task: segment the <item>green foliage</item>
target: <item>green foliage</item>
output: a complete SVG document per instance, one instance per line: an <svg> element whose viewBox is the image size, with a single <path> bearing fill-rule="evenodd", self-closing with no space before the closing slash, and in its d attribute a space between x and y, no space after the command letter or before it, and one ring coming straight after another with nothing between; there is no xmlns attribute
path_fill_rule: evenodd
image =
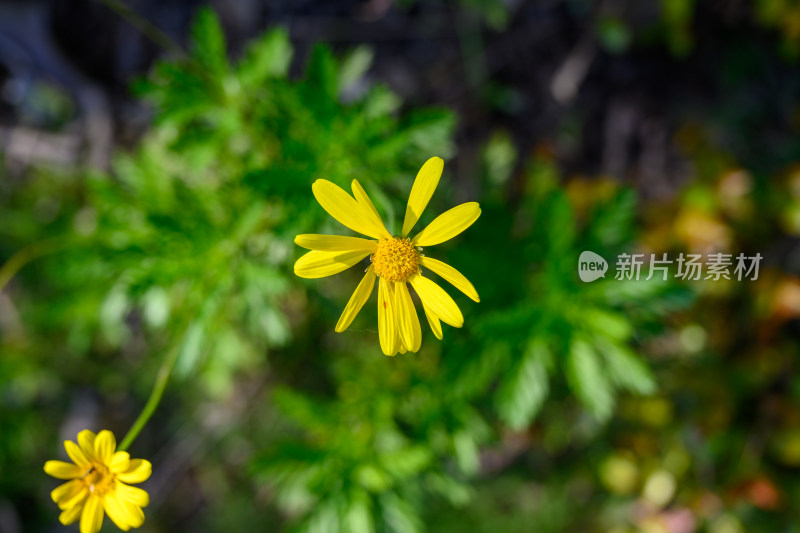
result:
<svg viewBox="0 0 800 533"><path fill-rule="evenodd" d="M591 250L611 259L632 238L636 203L631 191L622 189L592 206L580 228L568 197L556 184L553 168L542 159L529 170L529 188L513 222L503 213L484 209L484 227L504 235L500 242L505 243L485 256L493 264L477 266L475 270L495 268L500 269L491 289L495 293L483 300L489 309L475 328L486 349L476 350L455 380L468 391L482 391L496 379L499 384L494 400L499 417L512 428L522 429L533 421L550 390L549 376L561 373L579 401L600 421L607 420L613 412L614 399L617 390L646 394L654 392L655 382L646 366L631 348L634 332L642 328L650 308L656 315L686 304L688 293L665 282L657 284L643 281L627 283L607 278L587 285L577 278L577 259L582 250ZM487 243L492 237L486 233L482 239ZM625 293L627 285L636 285Z"/></svg>
<svg viewBox="0 0 800 533"><path fill-rule="evenodd" d="M518 362L514 365L498 391L497 398L497 408L499 416L513 429L519 430L528 426L540 409L549 391L548 367L552 366L552 355L545 344L534 341L527 347L525 352Z"/></svg>
<svg viewBox="0 0 800 533"><path fill-rule="evenodd" d="M589 249L609 257L634 241L637 202L633 192L620 186L587 202L568 193L553 162L538 158L522 172L520 197L506 198L518 155L508 135L496 133L487 145L477 188L484 213L478 223L452 243L430 253L451 263L476 284L482 303L463 305L465 328L447 330L441 344L427 331L421 353L388 359L379 354L373 305L369 303L348 332L333 334L333 324L358 280L358 271L310 284L292 275L292 263L300 253L291 242L298 232L342 233L312 198L311 184L321 177L347 187L354 177L363 183L387 221L397 225L416 170L430 155L449 156L453 151L454 114L444 109L412 109L400 115L400 99L383 85L356 91L373 58L368 48L357 48L339 60L326 45L312 48L303 76L288 78L293 51L285 30L275 28L254 42L241 59L230 62L219 22L211 10L201 10L192 27L191 56L158 63L135 90L155 108L154 127L133 151L116 153L111 172L67 176L43 170L0 200L7 223L2 229L4 257L28 243L56 241L64 246L22 272L12 291L26 329L23 342L2 339L10 357L0 361L0 392L18 402L37 396L52 410L50 428L39 431L44 442L55 443L59 417L67 416L61 397L81 386L97 391L105 411L123 413L109 422L123 429L140 406L164 355L177 352L175 400L152 431L164 440L193 415L192 404L251 402L242 392L252 379L267 391L252 402L257 414L234 425L224 437L245 448L247 477L238 486L249 509L252 492L266 488L268 506L290 532L424 532L430 505L467 506L474 491L469 482L486 470L486 447L502 442L505 432L529 433L551 397L575 397L574 410L607 422L623 393L651 394L656 386L647 364L636 352L664 314L689 302L687 293L667 283L581 282L576 273L578 254ZM0 469L23 477L14 457L44 454L10 438L0 448ZM453 173L448 168L421 226L452 203ZM209 516L224 511L233 499L215 484L209 499ZM14 422L3 412L0 429L18 433ZM40 214L34 208L44 198L57 206ZM222 470L226 456L204 458ZM215 467L197 465L208 477Z"/></svg>

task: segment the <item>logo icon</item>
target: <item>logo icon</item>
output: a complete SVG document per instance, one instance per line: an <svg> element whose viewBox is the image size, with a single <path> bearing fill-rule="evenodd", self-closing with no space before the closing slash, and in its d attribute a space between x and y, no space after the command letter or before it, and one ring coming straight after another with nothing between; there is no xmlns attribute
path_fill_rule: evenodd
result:
<svg viewBox="0 0 800 533"><path fill-rule="evenodd" d="M603 257L591 251L585 251L580 254L578 262L578 275L583 282L592 282L602 277L605 277L605 274L608 269L608 263Z"/></svg>

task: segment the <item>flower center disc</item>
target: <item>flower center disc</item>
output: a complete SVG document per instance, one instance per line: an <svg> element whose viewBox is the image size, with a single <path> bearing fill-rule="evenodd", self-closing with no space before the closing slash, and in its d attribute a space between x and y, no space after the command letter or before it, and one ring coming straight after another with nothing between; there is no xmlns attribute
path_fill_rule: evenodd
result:
<svg viewBox="0 0 800 533"><path fill-rule="evenodd" d="M101 496L113 488L114 481L114 477L105 465L94 464L92 469L83 478L83 480L90 492L94 493Z"/></svg>
<svg viewBox="0 0 800 533"><path fill-rule="evenodd" d="M419 271L420 254L408 238L392 238L379 241L376 251L371 255L372 266L377 276L392 282L404 281L408 279Z"/></svg>

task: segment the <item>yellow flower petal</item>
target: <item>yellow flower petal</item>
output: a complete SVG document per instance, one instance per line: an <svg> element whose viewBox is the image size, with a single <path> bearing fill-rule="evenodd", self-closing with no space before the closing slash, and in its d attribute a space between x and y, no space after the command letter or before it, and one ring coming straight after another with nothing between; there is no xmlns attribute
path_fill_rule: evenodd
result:
<svg viewBox="0 0 800 533"><path fill-rule="evenodd" d="M130 456L127 452L123 451L118 452L114 453L108 465L110 470L115 473L121 473L127 471L130 465Z"/></svg>
<svg viewBox="0 0 800 533"><path fill-rule="evenodd" d="M80 533L96 533L101 529L104 515L102 503L99 497L94 495L90 495L83 507L80 522Z"/></svg>
<svg viewBox="0 0 800 533"><path fill-rule="evenodd" d="M386 229L378 226L372 219L369 212L341 188L328 180L317 179L312 186L312 190L318 202L334 219L352 230L377 239L385 236Z"/></svg>
<svg viewBox="0 0 800 533"><path fill-rule="evenodd" d="M426 267L440 276L462 292L476 302L480 301L478 294L471 282L457 270L451 266L443 262L422 255L421 260L422 266Z"/></svg>
<svg viewBox="0 0 800 533"><path fill-rule="evenodd" d="M77 439L77 443L87 460L91 461L95 459L94 445L96 437L96 434L90 430L86 429L78 433Z"/></svg>
<svg viewBox="0 0 800 533"><path fill-rule="evenodd" d="M381 347L384 354L390 356L395 355L398 349L396 345L398 341L394 315L394 306L390 291L388 284L383 278L379 278L378 301L378 316L379 338Z"/></svg>
<svg viewBox="0 0 800 533"><path fill-rule="evenodd" d="M422 303L424 311L430 327L437 339L442 340L443 334L440 320L433 311L429 309L424 300L420 299Z"/></svg>
<svg viewBox="0 0 800 533"><path fill-rule="evenodd" d="M384 238L390 238L391 234L386 229L384 224L378 212L373 203L363 188L358 181L354 179L351 185L355 199L365 210L370 216L373 221L381 230Z"/></svg>
<svg viewBox="0 0 800 533"><path fill-rule="evenodd" d="M444 161L438 157L432 157L426 161L418 173L411 190L408 202L403 225L402 234L404 237L408 234L419 219L421 215L431 198L437 186L443 170Z"/></svg>
<svg viewBox="0 0 800 533"><path fill-rule="evenodd" d="M63 510L59 517L59 521L64 525L69 525L75 522L80 516L83 508L83 504L79 503L67 509Z"/></svg>
<svg viewBox="0 0 800 533"><path fill-rule="evenodd" d="M106 465L110 464L113 455L116 448L116 441L112 432L108 430L102 430L97 436L94 443L95 454L99 461Z"/></svg>
<svg viewBox="0 0 800 533"><path fill-rule="evenodd" d="M85 484L80 480L73 480L81 484L80 488L76 485L61 490L65 491L59 494L54 494L58 488L51 492L51 496L62 511L69 509L77 505L83 505L83 503L90 494L88 489ZM55 497L61 498L56 501ZM72 492L66 492L66 490L70 490ZM63 485L59 488L65 487Z"/></svg>
<svg viewBox="0 0 800 533"><path fill-rule="evenodd" d="M311 279L324 277L336 274L354 265L367 256L369 252L358 250L345 252L339 251L310 251L298 259L294 266L294 271L297 276Z"/></svg>
<svg viewBox="0 0 800 533"><path fill-rule="evenodd" d="M104 501L104 506L106 511L117 526L126 531L131 528L138 528L143 524L145 516L141 506L128 500L127 485L119 485L115 491L107 496Z"/></svg>
<svg viewBox="0 0 800 533"><path fill-rule="evenodd" d="M413 287L421 299L439 319L455 327L463 327L463 316L459 308L448 294L438 285L434 282L420 275L416 275L410 280Z"/></svg>
<svg viewBox="0 0 800 533"><path fill-rule="evenodd" d="M60 485L51 492L51 498L55 503L59 504L67 502L76 496L87 487L81 479L73 479L73 480Z"/></svg>
<svg viewBox="0 0 800 533"><path fill-rule="evenodd" d="M134 505L141 507L146 507L149 503L149 496L147 492L140 488L127 485L123 483L117 483L116 493L121 502Z"/></svg>
<svg viewBox="0 0 800 533"><path fill-rule="evenodd" d="M302 234L295 237L295 243L300 246L309 250L326 251L359 251L374 252L377 247L377 241L355 237L332 235L306 234Z"/></svg>
<svg viewBox="0 0 800 533"><path fill-rule="evenodd" d="M87 467L91 466L91 462L86 455L78 445L72 441L66 440L64 444L67 454L73 462L77 465L81 467Z"/></svg>
<svg viewBox="0 0 800 533"><path fill-rule="evenodd" d="M121 508L124 513L124 517L130 528L138 528L144 523L145 517L143 510L140 506L127 502L118 497L117 500Z"/></svg>
<svg viewBox="0 0 800 533"><path fill-rule="evenodd" d="M352 295L341 315L335 328L335 332L342 332L346 330L352 322L368 299L373 289L376 275L371 265L367 270L364 276Z"/></svg>
<svg viewBox="0 0 800 533"><path fill-rule="evenodd" d="M127 470L118 474L116 478L125 483L141 483L147 480L150 476L152 472L152 466L149 461L142 459L131 459Z"/></svg>
<svg viewBox="0 0 800 533"><path fill-rule="evenodd" d="M145 517L144 513L141 507L131 504L127 504L123 506L127 513L127 518L131 527L134 528L138 528L144 523Z"/></svg>
<svg viewBox="0 0 800 533"><path fill-rule="evenodd" d="M419 319L417 313L405 282L394 282L395 291L394 296L395 300L397 321L400 337L404 347L412 352L416 352L420 349L421 341L421 329Z"/></svg>
<svg viewBox="0 0 800 533"><path fill-rule="evenodd" d="M58 479L73 479L81 476L83 472L82 468L75 464L56 460L50 460L45 463L44 470L47 474Z"/></svg>
<svg viewBox="0 0 800 533"><path fill-rule="evenodd" d="M129 531L131 527L129 517L127 510L119 500L116 494L110 494L104 498L103 505L105 512L118 528L124 531Z"/></svg>
<svg viewBox="0 0 800 533"><path fill-rule="evenodd" d="M478 203L474 202L469 202L455 207L447 211L436 218L424 229L411 240L417 246L432 246L446 241L461 233L476 221L480 215L481 211Z"/></svg>

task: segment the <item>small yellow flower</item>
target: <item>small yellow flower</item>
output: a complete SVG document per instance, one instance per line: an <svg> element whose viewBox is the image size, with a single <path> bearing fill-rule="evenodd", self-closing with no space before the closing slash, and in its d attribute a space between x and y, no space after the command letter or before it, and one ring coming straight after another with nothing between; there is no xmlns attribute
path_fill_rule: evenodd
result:
<svg viewBox="0 0 800 533"><path fill-rule="evenodd" d="M142 483L150 477L152 468L150 462L142 459L130 459L128 452L120 451L115 453L116 443L113 433L105 429L96 435L92 431L84 430L77 435L78 444L69 440L64 442L67 454L74 463L53 460L45 462L44 471L55 478L69 480L52 491L51 496L62 512L59 518L62 524L69 525L80 518L80 533L96 533L101 529L105 512L118 527L124 531L141 526L144 521L143 507L149 505L149 497L146 491L125 483Z"/></svg>
<svg viewBox="0 0 800 533"><path fill-rule="evenodd" d="M438 185L444 165L442 158L434 157L428 160L419 171L410 193L401 236L393 236L388 232L373 204L357 180L352 181L353 197L330 181L319 179L312 186L313 193L320 204L333 218L354 231L371 237L375 240L344 236L307 234L296 236L295 243L311 251L299 258L294 267L295 274L304 278L320 278L339 273L370 255L371 265L346 306L335 328L336 332L342 332L349 326L372 292L376 276L379 280L378 293L378 323L381 349L385 355L418 351L421 344L420 322L407 285L411 285L419 297L430 326L436 337L442 339L441 321L456 327L463 326L463 315L451 297L436 283L422 275L421 267L433 271L475 301L480 301L474 286L456 269L440 261L424 256L421 248L442 243L461 233L477 220L481 212L478 202L469 202L450 209L435 219L412 239L407 236L418 220Z"/></svg>

